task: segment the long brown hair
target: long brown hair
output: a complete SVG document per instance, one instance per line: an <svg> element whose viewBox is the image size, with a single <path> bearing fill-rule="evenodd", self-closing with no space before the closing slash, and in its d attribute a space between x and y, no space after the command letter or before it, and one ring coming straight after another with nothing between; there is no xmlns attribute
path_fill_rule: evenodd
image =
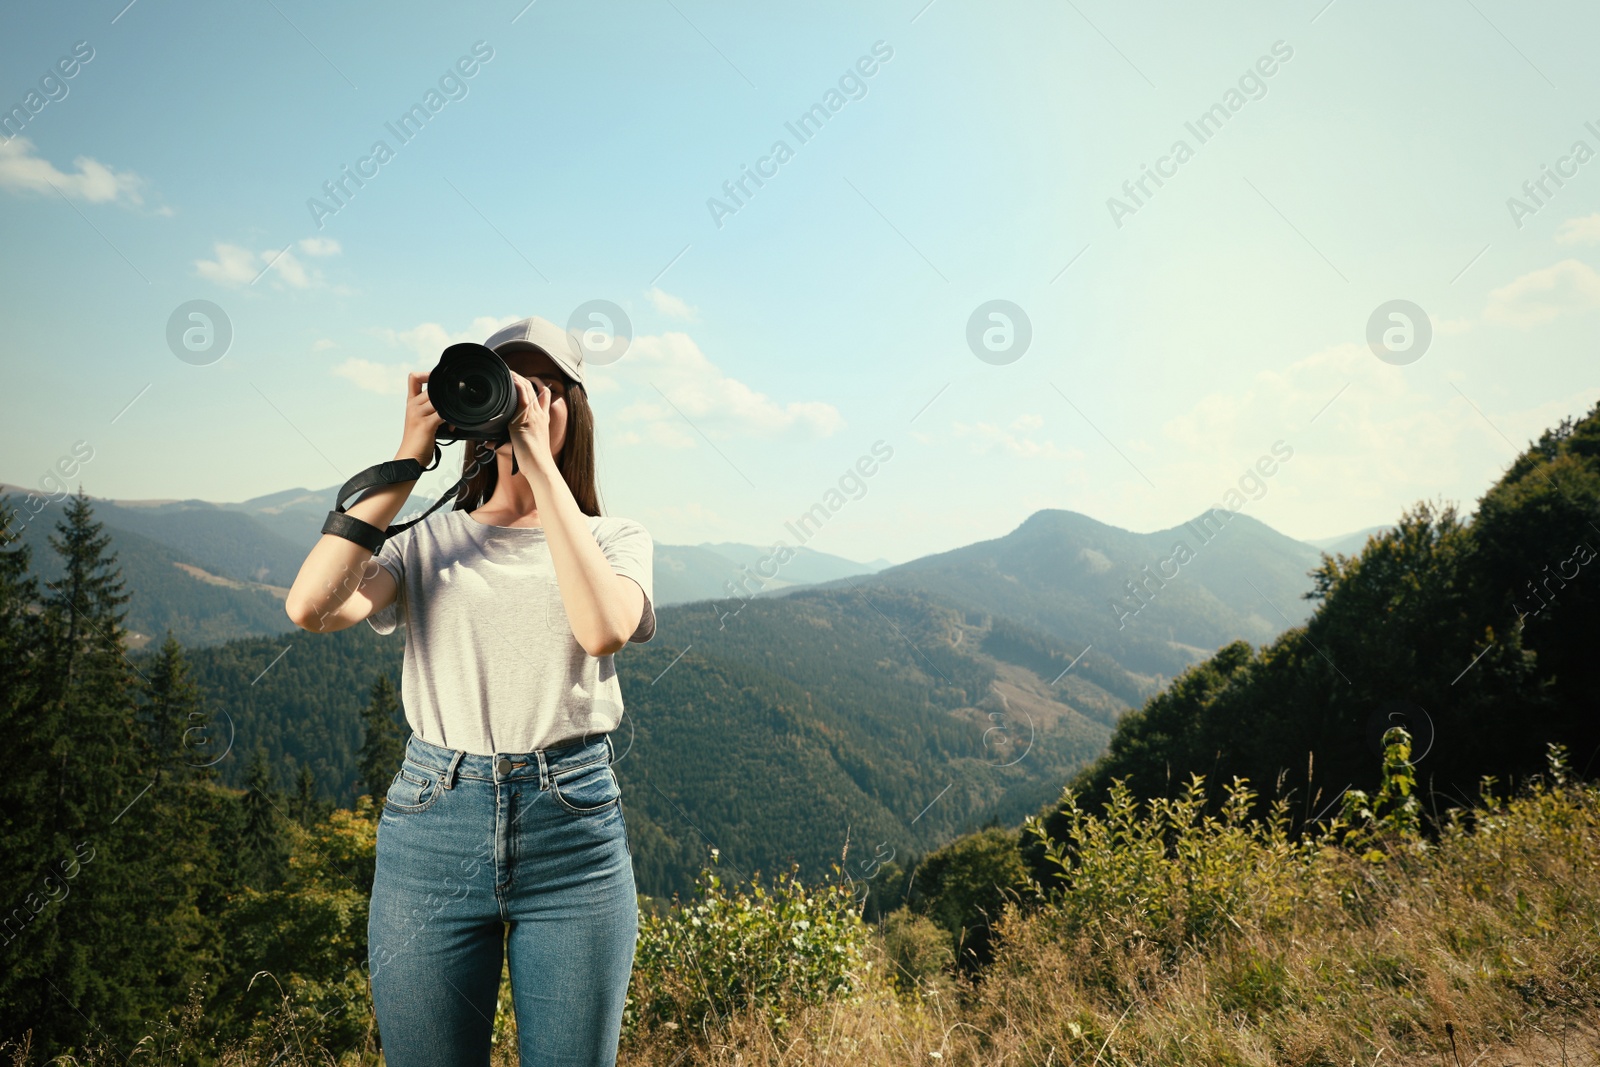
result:
<svg viewBox="0 0 1600 1067"><path fill-rule="evenodd" d="M566 386L567 421L564 443L557 458L558 469L584 514L595 517L601 514L595 468L594 421L584 388L563 375ZM487 456L480 460L487 442L469 441L463 456L462 474L469 480L458 490L454 510L472 511L483 507L494 493L498 478L498 463L493 450L487 450Z"/></svg>

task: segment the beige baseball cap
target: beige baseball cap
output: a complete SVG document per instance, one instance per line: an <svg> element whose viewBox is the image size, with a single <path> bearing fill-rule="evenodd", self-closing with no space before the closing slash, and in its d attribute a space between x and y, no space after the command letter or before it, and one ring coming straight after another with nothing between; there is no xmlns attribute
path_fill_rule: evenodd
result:
<svg viewBox="0 0 1600 1067"><path fill-rule="evenodd" d="M534 316L523 319L497 330L483 344L499 355L522 351L539 351L549 356L566 375L578 384L583 384L582 348L576 337L546 319Z"/></svg>

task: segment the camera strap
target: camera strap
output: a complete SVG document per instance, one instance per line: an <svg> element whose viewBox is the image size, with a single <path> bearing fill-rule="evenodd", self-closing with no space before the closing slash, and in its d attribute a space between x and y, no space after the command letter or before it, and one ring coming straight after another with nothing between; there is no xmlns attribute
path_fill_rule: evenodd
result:
<svg viewBox="0 0 1600 1067"><path fill-rule="evenodd" d="M334 509L330 511L320 532L343 537L364 547L376 554L388 538L400 533L426 518L445 503L453 499L469 475L465 475L418 518L381 530L373 525L346 513L345 500L353 494L367 489L417 480L421 474L436 468L443 456L439 445L435 442L433 461L425 468L414 458L384 462L363 470L346 481L339 491Z"/></svg>

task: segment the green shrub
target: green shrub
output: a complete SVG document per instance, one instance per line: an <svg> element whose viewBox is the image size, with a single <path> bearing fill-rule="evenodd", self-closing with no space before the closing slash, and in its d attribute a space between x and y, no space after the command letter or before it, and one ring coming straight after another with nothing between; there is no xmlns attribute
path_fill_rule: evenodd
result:
<svg viewBox="0 0 1600 1067"><path fill-rule="evenodd" d="M358 797L355 810L336 809L308 828L286 822L289 850L284 880L264 890L246 886L229 898L222 915L230 958L251 961L223 982L209 1009L229 1041L250 1034L261 1039L280 1024L279 1016L287 1012L303 1033L341 1048L360 1047L369 1032L370 1002L366 969L369 898L375 866L377 815L370 797Z"/></svg>
<svg viewBox="0 0 1600 1067"><path fill-rule="evenodd" d="M910 905L947 931L959 963L968 972L992 962L992 930L1008 900L1018 900L1029 888L1029 879L1022 858L1017 831L993 826L958 838L928 855L916 869Z"/></svg>
<svg viewBox="0 0 1600 1067"><path fill-rule="evenodd" d="M1344 826L1340 818L1320 836L1289 840L1287 798L1278 798L1264 822L1248 817L1256 795L1242 779L1233 779L1219 817L1206 814L1202 775L1193 775L1180 798L1154 798L1143 813L1122 778L1114 781L1103 819L1081 810L1070 787L1062 794L1068 841L1053 840L1038 817L1030 817L1023 828L1040 840L1047 862L1061 872L1061 887L1045 891L1052 920L1068 930L1092 933L1105 952L1114 953L1145 943L1158 949L1163 964L1174 964L1187 950L1202 947L1223 931L1241 929L1249 919L1265 930L1285 920L1316 881L1318 856Z"/></svg>
<svg viewBox="0 0 1600 1067"><path fill-rule="evenodd" d="M1385 838L1397 840L1401 845L1414 851L1423 851L1427 847L1421 836L1421 810L1419 801L1414 795L1415 773L1409 758L1411 751L1410 733L1403 727L1395 726L1384 732L1383 741L1385 751L1381 785L1377 796L1369 798L1363 790L1349 789L1342 798L1343 821L1350 824L1341 841L1346 848L1360 853L1368 863L1383 864L1388 854L1379 846Z"/></svg>
<svg viewBox="0 0 1600 1067"><path fill-rule="evenodd" d="M624 1019L625 1038L658 1027L688 1033L744 1007L762 1008L774 1029L782 1031L793 1005L855 996L868 982L871 965L867 957L869 929L861 920L849 885L839 882L809 888L796 879L797 865L778 877L770 891L762 886L758 872L750 887L727 888L712 867L704 867L696 879L697 893L688 903L676 903L664 916L643 914Z"/></svg>
<svg viewBox="0 0 1600 1067"><path fill-rule="evenodd" d="M925 991L946 986L949 971L954 967L955 957L949 934L929 918L902 907L885 916L883 928L884 947L893 970L891 977L898 988Z"/></svg>

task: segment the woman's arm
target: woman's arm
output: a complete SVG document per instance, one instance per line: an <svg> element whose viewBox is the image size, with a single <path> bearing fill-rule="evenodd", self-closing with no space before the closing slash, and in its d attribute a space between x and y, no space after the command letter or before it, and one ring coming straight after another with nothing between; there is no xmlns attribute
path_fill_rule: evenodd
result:
<svg viewBox="0 0 1600 1067"><path fill-rule="evenodd" d="M537 388L517 375L517 385L524 404L523 412L513 421L511 437L519 471L531 486L552 557L562 599L575 637L590 656L611 655L623 648L642 620L645 593L636 581L615 572L592 534L587 519L558 468L549 446L548 429L549 391L541 385Z"/></svg>
<svg viewBox="0 0 1600 1067"><path fill-rule="evenodd" d="M323 534L309 553L291 587L285 603L286 613L297 626L315 632L330 632L349 628L393 603L399 593L394 577L384 568L371 563L372 551L338 535ZM405 432L395 459L414 458L425 465L432 459L434 436L441 422L422 388L429 372L409 374ZM383 530L392 523L416 485L415 480L372 489L346 512Z"/></svg>

